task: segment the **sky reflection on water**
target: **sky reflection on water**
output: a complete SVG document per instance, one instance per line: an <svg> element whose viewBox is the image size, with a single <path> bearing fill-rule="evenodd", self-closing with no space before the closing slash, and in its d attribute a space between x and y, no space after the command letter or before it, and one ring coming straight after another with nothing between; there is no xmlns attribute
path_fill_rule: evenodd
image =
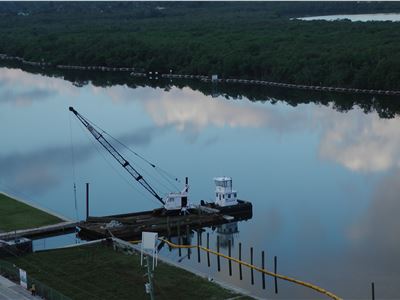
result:
<svg viewBox="0 0 400 300"><path fill-rule="evenodd" d="M253 219L240 223L236 240L255 247L256 254L265 249L269 267L274 254L279 256L281 273L319 284L346 298L364 298L370 296L370 282L375 280L379 297L396 298L400 293L399 283L400 271L398 257L400 246L399 233L399 200L400 126L398 118L381 119L375 111L367 114L357 107L344 114L326 106L304 104L293 107L283 103L276 104L210 97L186 87L181 89L173 86L168 92L160 88L140 87L134 89L121 85L103 88L89 84L80 88L62 79L30 74L17 69L0 68L0 139L0 189L70 217L75 217L72 187L71 126L79 207L79 215L83 216L84 182L92 182L92 215L120 213L158 207L157 201L150 200L135 184L126 184L130 180L88 137L68 110L69 105L152 161L181 178L189 175L191 187L190 194L193 202L214 197L212 177L219 175L232 176L240 197L252 201L254 206ZM298 288L280 288L279 298L317 296ZM271 288L266 292L245 282L241 282L235 277L234 281L243 288L251 289L259 296L274 297ZM228 277L225 273L216 276Z"/></svg>

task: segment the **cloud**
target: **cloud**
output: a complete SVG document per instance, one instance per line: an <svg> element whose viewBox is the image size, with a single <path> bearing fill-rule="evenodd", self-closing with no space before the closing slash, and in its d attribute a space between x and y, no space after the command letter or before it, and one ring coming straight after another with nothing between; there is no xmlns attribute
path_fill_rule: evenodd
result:
<svg viewBox="0 0 400 300"><path fill-rule="evenodd" d="M300 105L295 108L283 105L276 105L251 102L245 99L240 101L228 100L222 96L211 98L198 91L194 91L189 88L171 87L168 93L159 88L140 87L133 89L125 85L118 85L105 88L88 85L94 94L107 95L115 104L135 101L139 103L158 128L173 128L182 133L187 142L192 143L197 141L202 131L210 127L225 128L265 128L280 133L297 132L311 130L320 132L320 139L318 152L321 159L335 162L352 171L359 172L381 172L400 165L400 148L399 119L380 119L376 112L366 114L357 107L346 113L337 112L330 107L311 105ZM22 105L28 105L32 102L50 98L60 94L70 96L79 93L80 89L59 78L47 77L27 73L17 69L3 69L0 73L0 101L12 102ZM144 140L148 139L144 131L140 137ZM16 88L16 82L23 88ZM215 139L209 141L215 143Z"/></svg>
<svg viewBox="0 0 400 300"><path fill-rule="evenodd" d="M31 104L31 102L48 98L60 94L72 96L77 94L78 89L77 89L70 83L60 78L49 77L41 75L28 73L18 69L3 68L0 73L0 86L2 90L0 96L0 101L13 102L18 105L23 104Z"/></svg>
<svg viewBox="0 0 400 300"><path fill-rule="evenodd" d="M4 155L0 155L0 176L8 186L17 187L22 190L38 194L42 193L48 189L60 183L65 175L64 167L72 164L71 148L68 146L59 146L45 149L40 149L25 153L15 153ZM153 137L167 129L160 130L154 127L139 128L137 131L120 136L118 140L122 141L125 145L144 146L150 144ZM74 147L74 159L75 163L80 163L85 161L97 153L94 146L90 143ZM118 149L117 145L110 139L109 139Z"/></svg>
<svg viewBox="0 0 400 300"><path fill-rule="evenodd" d="M279 131L288 130L292 130L299 127L304 118L308 116L292 108L289 113L279 112L276 108L258 103L251 102L247 100L239 101L231 101L226 99L222 96L215 98L211 98L198 91L194 91L187 87L180 89L173 86L167 94L163 89L157 88L152 89L146 88L131 89L126 86L114 86L107 89L106 92L111 99L116 103L123 103L132 101L136 101L140 102L155 124L160 127L167 126L173 126L179 131L185 132L190 136L195 139L200 132L209 126L239 128L253 128L268 127L273 128ZM99 88L93 87L97 93Z"/></svg>
<svg viewBox="0 0 400 300"><path fill-rule="evenodd" d="M43 89L38 89L34 88L26 91L23 91L19 92L14 89L5 89L0 92L0 102L3 102L14 103L17 105L24 105L31 104L33 101L42 100L49 98L55 95L56 93L57 92Z"/></svg>
<svg viewBox="0 0 400 300"><path fill-rule="evenodd" d="M328 106L308 105L300 105L296 108L257 103L246 100L236 101L228 100L223 97L211 98L189 88L180 88L172 87L167 94L161 89L138 88L133 90L126 86L113 86L105 91L114 102L137 101L142 104L144 109L158 127L170 126L183 133L189 143L194 143L198 138L201 131L212 126L220 128L226 127L237 128L266 128L281 133L295 132L310 130L320 133L320 138L318 152L321 159L335 162L352 171L359 172L382 172L400 164L400 144L399 119L381 119L376 112L365 114L362 109L355 107L347 113L341 113Z"/></svg>
<svg viewBox="0 0 400 300"><path fill-rule="evenodd" d="M375 250L379 249L387 255L392 254L397 256L400 249L400 217L399 219L400 203L399 199L400 191L400 170L396 169L383 179L379 184L374 193L370 204L366 212L355 225L350 228L349 235L350 239L358 246L367 247L372 245Z"/></svg>
<svg viewBox="0 0 400 300"><path fill-rule="evenodd" d="M400 165L400 119L381 119L376 113L364 114L359 108L345 114L333 112L324 115L323 120L323 132L321 138L319 149L319 154L321 158L334 161L353 171L364 172L376 172L385 171L393 167Z"/></svg>

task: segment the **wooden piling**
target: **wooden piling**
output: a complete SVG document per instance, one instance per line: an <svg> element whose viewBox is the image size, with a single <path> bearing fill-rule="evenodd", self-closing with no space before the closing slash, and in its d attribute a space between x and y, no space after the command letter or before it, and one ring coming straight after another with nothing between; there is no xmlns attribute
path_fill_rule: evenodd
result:
<svg viewBox="0 0 400 300"><path fill-rule="evenodd" d="M171 235L171 231L170 224L169 216L167 216L167 229L168 237L172 236Z"/></svg>
<svg viewBox="0 0 400 300"><path fill-rule="evenodd" d="M183 237L179 236L179 244L182 245L182 238ZM179 256L180 258L181 256L181 247L178 248Z"/></svg>
<svg viewBox="0 0 400 300"><path fill-rule="evenodd" d="M207 250L207 257L208 267L210 267L210 254ZM209 234L207 231L207 249L209 249Z"/></svg>
<svg viewBox="0 0 400 300"><path fill-rule="evenodd" d="M197 250L198 263L202 262L201 261L200 254L200 247L198 246L202 245L200 243L200 234L198 230L197 233L197 247L198 245Z"/></svg>
<svg viewBox="0 0 400 300"><path fill-rule="evenodd" d="M231 257L231 240L228 240L228 256ZM229 275L232 276L232 263L230 259L229 260Z"/></svg>
<svg viewBox="0 0 400 300"><path fill-rule="evenodd" d="M88 220L89 216L89 183L86 183L86 220Z"/></svg>
<svg viewBox="0 0 400 300"><path fill-rule="evenodd" d="M274 273L277 274L277 256L274 256ZM275 290L275 294L278 294L278 288L277 281L277 277L274 277Z"/></svg>
<svg viewBox="0 0 400 300"><path fill-rule="evenodd" d="M250 260L252 266L253 264L253 247L250 247ZM254 285L254 271L252 267L251 270L251 284Z"/></svg>
<svg viewBox="0 0 400 300"><path fill-rule="evenodd" d="M242 250L241 252L242 247L240 246L242 246L240 242L239 244L239 259L241 262L242 256ZM242 266L243 265L239 264L239 274L240 280L244 279L242 277Z"/></svg>
<svg viewBox="0 0 400 300"><path fill-rule="evenodd" d="M182 245L182 239L180 233L180 224L181 223L177 222L177 231L179 244ZM179 246L178 250L179 254L179 258L181 255L181 249Z"/></svg>
<svg viewBox="0 0 400 300"><path fill-rule="evenodd" d="M265 269L265 254L263 250L261 254L262 265L262 269ZM262 273L262 287L265 291L265 273Z"/></svg>
<svg viewBox="0 0 400 300"><path fill-rule="evenodd" d="M220 240L218 235L217 237L217 251L219 254L220 250ZM217 255L217 262L218 272L220 272L220 257L221 256Z"/></svg>
<svg viewBox="0 0 400 300"><path fill-rule="evenodd" d="M372 300L375 300L375 290L374 281L373 283L372 281L371 286Z"/></svg>

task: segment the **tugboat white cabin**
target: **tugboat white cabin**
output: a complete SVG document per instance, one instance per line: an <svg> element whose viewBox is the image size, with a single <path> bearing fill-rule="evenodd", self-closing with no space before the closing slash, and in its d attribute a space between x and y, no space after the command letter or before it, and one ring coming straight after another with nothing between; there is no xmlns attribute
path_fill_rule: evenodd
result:
<svg viewBox="0 0 400 300"><path fill-rule="evenodd" d="M230 177L215 177L214 180L216 187L216 191L215 189L216 195L215 204L222 207L238 204L237 199L237 192L234 190L232 190L232 178Z"/></svg>

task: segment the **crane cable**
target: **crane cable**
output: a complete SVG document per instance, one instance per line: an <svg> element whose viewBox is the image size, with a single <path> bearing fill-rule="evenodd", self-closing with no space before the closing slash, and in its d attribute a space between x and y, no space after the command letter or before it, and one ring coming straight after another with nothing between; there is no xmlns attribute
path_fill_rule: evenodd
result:
<svg viewBox="0 0 400 300"><path fill-rule="evenodd" d="M94 125L113 140L120 145L136 156L141 159L155 170L169 185L177 190L179 189L175 184L175 182L181 182L178 178L165 170L159 167L145 158L141 155L111 135L96 125ZM158 180L153 176L150 176L157 180L157 182L165 188L166 187L163 183ZM147 171L146 174L150 175Z"/></svg>
<svg viewBox="0 0 400 300"><path fill-rule="evenodd" d="M69 118L70 138L70 143L72 168L73 184L74 204L75 208L75 212L76 220L79 220L78 208L77 203L77 199L76 180L75 161L75 156L74 151L73 140L72 127L71 116L69 113Z"/></svg>
<svg viewBox="0 0 400 300"><path fill-rule="evenodd" d="M124 175L120 173L114 165L108 160L104 154L99 148L98 144L94 142L94 140L90 137L88 132L87 131L81 123L78 123L80 127L79 127L88 138L92 147L97 151L104 161L121 179L133 190L138 193L146 199L152 201L156 203L159 203L153 197L149 197L149 195L138 189L133 185L131 183Z"/></svg>
<svg viewBox="0 0 400 300"><path fill-rule="evenodd" d="M133 154L142 160L156 171L169 185L177 190L179 190L179 188L173 183L176 182L181 182L178 178L167 171L156 165L123 143L114 137L98 125L92 121L81 115L79 116L83 118L83 119L94 127L95 127L104 134L106 135ZM165 188L166 188L166 186L156 178L139 166L137 165L140 169L146 173L155 180L161 185ZM167 190L169 190L168 187Z"/></svg>

